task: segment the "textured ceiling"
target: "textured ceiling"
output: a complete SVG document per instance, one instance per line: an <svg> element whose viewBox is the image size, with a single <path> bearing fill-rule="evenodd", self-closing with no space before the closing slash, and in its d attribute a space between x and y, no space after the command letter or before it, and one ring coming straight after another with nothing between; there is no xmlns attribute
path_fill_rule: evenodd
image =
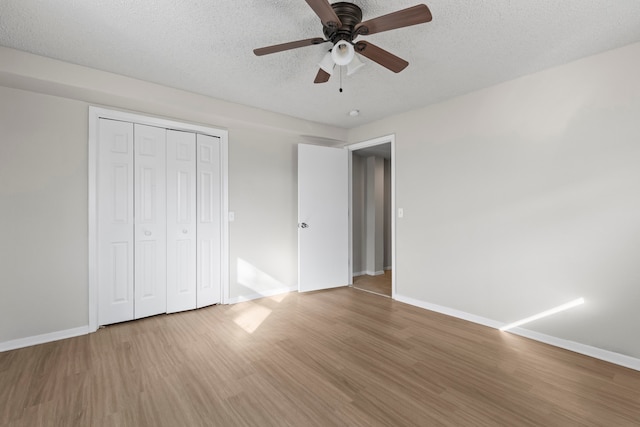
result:
<svg viewBox="0 0 640 427"><path fill-rule="evenodd" d="M431 23L380 33L363 38L409 61L409 67L397 75L366 59L367 65L353 76L343 77L344 92L340 94L338 72L325 84L313 85L318 63L330 45L325 44L259 57L253 55L252 48L314 37L323 37L319 20L304 0L64 0L1 0L0 5L0 45L70 62L314 121L349 128L607 50L640 41L640 0L427 0L434 18ZM418 0L354 0L363 10L365 20L418 4ZM348 115L351 109L360 109L361 115L355 118Z"/></svg>

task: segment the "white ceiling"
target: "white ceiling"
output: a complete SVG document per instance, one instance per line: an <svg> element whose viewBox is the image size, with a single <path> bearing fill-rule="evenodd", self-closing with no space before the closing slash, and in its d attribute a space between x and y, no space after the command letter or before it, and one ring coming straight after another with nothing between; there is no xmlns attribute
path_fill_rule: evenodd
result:
<svg viewBox="0 0 640 427"><path fill-rule="evenodd" d="M323 37L320 21L304 0L85 0L1 0L0 5L0 45L70 62L314 121L349 128L607 50L640 41L640 0L478 0L472 1L430 0L426 2L434 15L431 23L380 33L363 38L409 61L409 67L397 75L366 59L367 65L353 76L343 78L344 93L339 93L339 78L336 73L327 84L313 85L318 63L330 45L325 44L259 57L252 55L253 48L314 37ZM364 20L418 4L419 0L352 0L364 10ZM355 118L348 115L351 109L360 109L361 115Z"/></svg>

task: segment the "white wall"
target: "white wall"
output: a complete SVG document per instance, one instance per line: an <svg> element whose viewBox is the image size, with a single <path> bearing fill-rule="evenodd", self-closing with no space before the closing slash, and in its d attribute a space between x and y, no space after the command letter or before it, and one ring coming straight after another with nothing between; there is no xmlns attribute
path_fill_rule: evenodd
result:
<svg viewBox="0 0 640 427"><path fill-rule="evenodd" d="M98 105L228 129L229 133L229 208L236 213L236 221L230 224L230 296L234 301L297 286L297 168L297 143L307 141L299 135L346 141L346 131L152 84L0 47L0 348L24 338L82 327L88 324L88 229L87 171L88 105Z"/></svg>
<svg viewBox="0 0 640 427"><path fill-rule="evenodd" d="M597 55L352 130L348 137L353 143L392 133L396 134L396 206L404 209L404 218L397 220L397 295L501 322L512 322L580 297L587 299L583 307L526 325L531 331L639 358L640 342L638 338L640 287L640 123L640 43Z"/></svg>

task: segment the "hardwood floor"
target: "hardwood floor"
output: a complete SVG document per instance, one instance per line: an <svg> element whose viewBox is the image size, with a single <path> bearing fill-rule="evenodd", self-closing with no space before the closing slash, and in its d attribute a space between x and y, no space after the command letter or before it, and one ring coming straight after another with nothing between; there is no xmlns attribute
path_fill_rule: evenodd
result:
<svg viewBox="0 0 640 427"><path fill-rule="evenodd" d="M640 373L519 337L349 288L303 294L293 293L230 306L217 306L190 312L159 316L104 328L93 334L0 354L0 426L365 426L374 425L403 426L623 426L640 425Z"/></svg>
<svg viewBox="0 0 640 427"><path fill-rule="evenodd" d="M392 275L390 270L386 270L383 275L372 276L368 275L364 275L354 276L353 281L353 287L357 289L363 290L385 296L391 297L392 293Z"/></svg>

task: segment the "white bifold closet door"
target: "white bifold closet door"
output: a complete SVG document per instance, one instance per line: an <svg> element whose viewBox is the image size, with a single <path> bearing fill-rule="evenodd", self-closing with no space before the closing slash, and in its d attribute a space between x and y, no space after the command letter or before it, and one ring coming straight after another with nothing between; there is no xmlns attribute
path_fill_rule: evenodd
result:
<svg viewBox="0 0 640 427"><path fill-rule="evenodd" d="M221 195L220 154L219 138L198 134L167 130L167 228L168 232L167 255L167 312L177 312L212 305L220 302L221 286L221 211L219 202Z"/></svg>
<svg viewBox="0 0 640 427"><path fill-rule="evenodd" d="M189 310L196 308L197 299L196 278L196 258L197 238L196 215L196 134L187 132L167 130L167 230L168 234L167 245L167 313Z"/></svg>
<svg viewBox="0 0 640 427"><path fill-rule="evenodd" d="M220 139L216 137L106 119L101 119L99 125L97 193L98 217L98 322L102 325L125 321L167 312L185 311L221 302L221 204Z"/></svg>
<svg viewBox="0 0 640 427"><path fill-rule="evenodd" d="M98 228L97 238L98 258L98 323L102 325L130 320L134 318L134 157L133 124L124 122L101 119L99 123L98 165L97 180L97 206Z"/></svg>
<svg viewBox="0 0 640 427"><path fill-rule="evenodd" d="M167 302L167 276L166 272L167 256L166 148L166 129L134 124L134 148L135 158L134 162L135 178L134 194L135 240L134 281L135 287L134 318L136 319L166 312Z"/></svg>
<svg viewBox="0 0 640 427"><path fill-rule="evenodd" d="M166 129L109 120L100 120L98 182L99 318L100 325L140 318L166 312L166 231Z"/></svg>
<svg viewBox="0 0 640 427"><path fill-rule="evenodd" d="M197 242L197 308L215 304L220 302L221 288L221 211L219 200L221 200L220 144L220 138L205 135L197 134L197 189L198 193L197 202L197 225L198 229Z"/></svg>

